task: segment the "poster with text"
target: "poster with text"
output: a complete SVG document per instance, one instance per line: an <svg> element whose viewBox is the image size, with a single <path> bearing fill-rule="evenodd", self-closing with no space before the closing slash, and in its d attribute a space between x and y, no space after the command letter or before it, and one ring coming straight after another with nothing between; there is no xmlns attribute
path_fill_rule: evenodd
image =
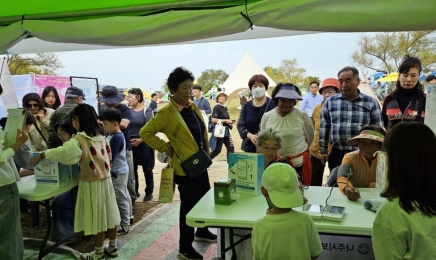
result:
<svg viewBox="0 0 436 260"><path fill-rule="evenodd" d="M0 118L2 117L6 117L7 115L7 109L12 108L16 108L21 107L21 106L18 101L14 86L11 77L9 69L7 63L6 58L2 58L1 61L0 68L1 72L0 77L0 83L4 92L1 95L1 99L2 103L0 109Z"/></svg>
<svg viewBox="0 0 436 260"><path fill-rule="evenodd" d="M61 103L62 104L64 103L66 90L70 87L70 78L68 77L61 76L39 75L33 75L34 77L34 87L35 85L34 92L35 92L41 96L45 87L50 86L52 86L56 88L58 92Z"/></svg>
<svg viewBox="0 0 436 260"><path fill-rule="evenodd" d="M15 88L15 90L17 97L18 101L22 106L22 99L26 94L35 92L34 91L34 87L33 78L32 74L26 74L22 75L15 75L11 76L13 84Z"/></svg>
<svg viewBox="0 0 436 260"><path fill-rule="evenodd" d="M72 76L71 79L72 86L78 87L78 88L82 89L83 92L86 100L82 101L86 104L93 106L97 114L99 114L97 96L97 92L98 80L97 78L75 77Z"/></svg>
<svg viewBox="0 0 436 260"><path fill-rule="evenodd" d="M435 134L436 134L436 85L432 84L434 85L428 85L427 88L426 104L425 109L425 116L424 123L432 129Z"/></svg>

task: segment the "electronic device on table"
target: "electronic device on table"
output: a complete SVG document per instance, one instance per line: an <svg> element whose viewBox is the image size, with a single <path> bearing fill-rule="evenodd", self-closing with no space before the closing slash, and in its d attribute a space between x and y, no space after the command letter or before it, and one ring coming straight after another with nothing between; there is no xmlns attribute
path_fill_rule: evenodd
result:
<svg viewBox="0 0 436 260"><path fill-rule="evenodd" d="M310 204L307 204L303 205L303 212L304 212L310 215L312 219L317 220L323 219L322 218L323 207L322 205Z"/></svg>
<svg viewBox="0 0 436 260"><path fill-rule="evenodd" d="M324 210L322 214L323 219L326 220L341 222L344 217L345 211L345 207L337 206L333 206L329 205L324 208Z"/></svg>

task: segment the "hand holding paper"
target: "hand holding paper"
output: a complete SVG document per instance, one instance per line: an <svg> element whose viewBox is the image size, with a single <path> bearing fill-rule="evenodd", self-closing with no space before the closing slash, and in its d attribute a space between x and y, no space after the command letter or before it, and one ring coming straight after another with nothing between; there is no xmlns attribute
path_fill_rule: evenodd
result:
<svg viewBox="0 0 436 260"><path fill-rule="evenodd" d="M17 128L17 133L15 143L10 147L15 151L13 152L17 152L20 148L28 139L28 135L25 131L21 131L18 129Z"/></svg>

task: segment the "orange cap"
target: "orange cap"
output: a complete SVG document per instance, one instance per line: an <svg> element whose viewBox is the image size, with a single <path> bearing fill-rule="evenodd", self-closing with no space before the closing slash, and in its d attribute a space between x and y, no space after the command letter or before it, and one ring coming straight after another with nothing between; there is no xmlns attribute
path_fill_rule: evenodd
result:
<svg viewBox="0 0 436 260"><path fill-rule="evenodd" d="M323 81L321 86L319 90L319 93L322 94L322 89L326 87L332 87L336 88L338 92L340 92L339 87L338 88L339 84L339 83L337 79L335 78L328 78Z"/></svg>

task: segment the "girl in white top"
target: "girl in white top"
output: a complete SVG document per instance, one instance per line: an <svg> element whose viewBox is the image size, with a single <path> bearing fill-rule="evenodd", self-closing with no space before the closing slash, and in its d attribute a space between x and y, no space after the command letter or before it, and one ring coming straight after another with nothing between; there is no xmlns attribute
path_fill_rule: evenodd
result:
<svg viewBox="0 0 436 260"><path fill-rule="evenodd" d="M16 167L13 160L13 156L28 139L28 136L26 132L17 131L16 135L17 135L15 143L9 148L5 147L5 132L0 128L0 145L1 149L0 154L0 206L1 210L0 219L0 228L2 235L2 239L0 239L0 250L2 259L23 259L23 240L20 215L19 196L18 188L16 183L20 178ZM3 90L0 84L0 95ZM7 133L11 135L15 133Z"/></svg>
<svg viewBox="0 0 436 260"><path fill-rule="evenodd" d="M387 175L388 185L380 196L385 197L389 200L381 205L377 213L373 226L373 233L372 238L374 251L376 259L435 259L436 235L436 137L433 131L427 126L421 123L412 123L408 122L397 124L388 131L384 141L384 146L388 156Z"/></svg>
<svg viewBox="0 0 436 260"><path fill-rule="evenodd" d="M74 232L84 231L85 235L94 235L95 251L90 253L82 254L81 259L91 260L104 259L103 251L113 257L117 257L118 253L116 248L117 228L120 223L120 216L113 186L110 176L111 162L111 153L109 144L104 136L104 132L98 125L96 112L92 106L85 104L80 104L73 109L70 116L74 128L78 131L77 135L59 147L50 149L31 159L30 163L34 164L38 162L42 159L48 159L68 165L79 163L79 187L75 209ZM109 239L109 245L104 245L105 233L107 231Z"/></svg>

